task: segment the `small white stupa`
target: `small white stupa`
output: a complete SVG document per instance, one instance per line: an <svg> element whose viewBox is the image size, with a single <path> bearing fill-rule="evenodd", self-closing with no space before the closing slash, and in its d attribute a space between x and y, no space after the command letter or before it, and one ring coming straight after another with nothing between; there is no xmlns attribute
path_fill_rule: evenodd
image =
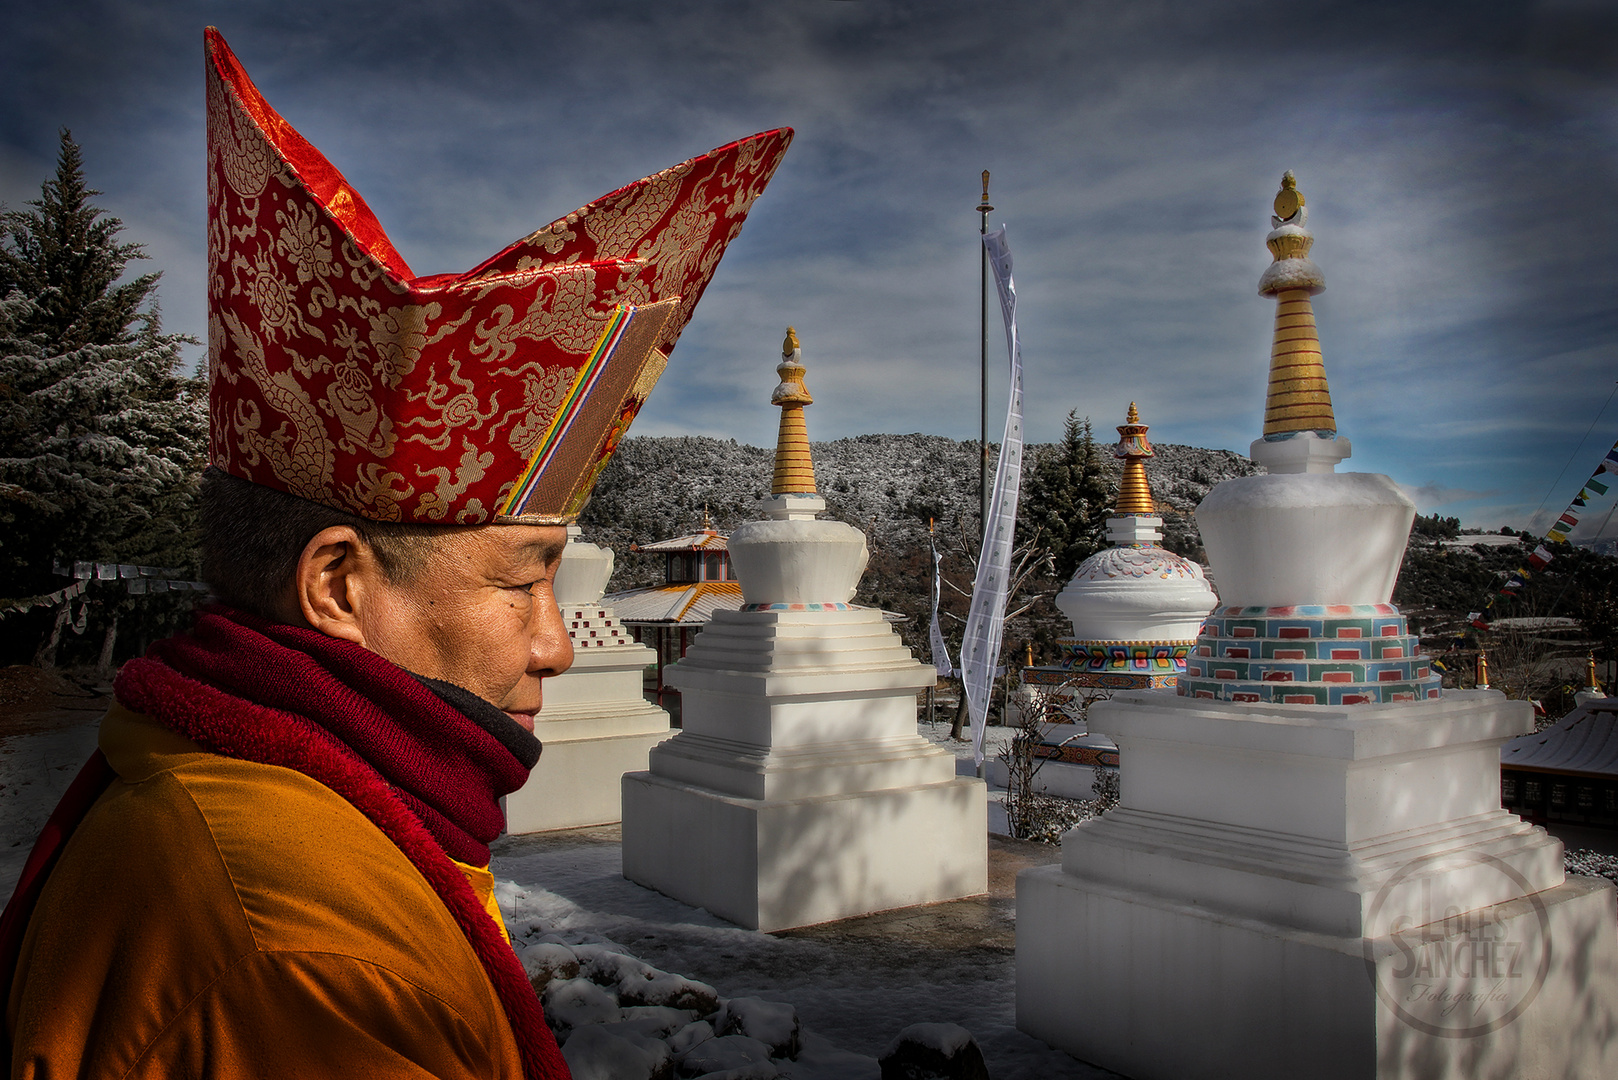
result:
<svg viewBox="0 0 1618 1080"><path fill-rule="evenodd" d="M644 668L656 659L653 650L637 643L601 599L615 563L612 551L583 540L580 527L571 524L554 583L556 599L574 647L574 663L566 673L544 680L542 709L535 719L535 733L545 749L525 785L505 799L508 832L515 834L613 823L620 819L620 779L625 772L645 769L650 749L672 733L667 712L645 700L642 690Z"/></svg>
<svg viewBox="0 0 1618 1080"><path fill-rule="evenodd" d="M737 527L727 545L745 600L741 611L719 610L666 679L683 694L683 729L650 754L650 769L623 777L623 870L625 877L751 929L779 930L888 909L978 894L987 889L987 806L983 781L955 776L955 758L917 735L917 694L937 680L934 667L918 663L876 610L850 604L868 557L864 535L844 522L816 520L825 503L816 493L802 407L810 403L798 340L789 327L772 402L783 408L771 495L760 501L767 518Z"/></svg>
<svg viewBox="0 0 1618 1080"><path fill-rule="evenodd" d="M1118 750L1108 736L1088 733L1080 718L1084 702L1121 690L1175 687L1216 597L1198 564L1160 546L1162 525L1145 470L1145 461L1155 455L1135 403L1131 402L1113 454L1124 462L1113 516L1106 520L1108 546L1081 562L1055 602L1071 624L1071 636L1057 641L1062 654L1058 665L1024 667L1019 677L1026 699L1042 703L1045 725L1033 755L1045 762L1034 776L1035 789L1071 798L1091 799L1096 771L1117 768ZM1006 783L1006 764L991 761L988 775L992 783Z"/></svg>
<svg viewBox="0 0 1618 1080"><path fill-rule="evenodd" d="M1021 1029L1086 1060L1140 1080L1207 1077L1420 1078L1618 1076L1618 916L1610 883L1564 875L1562 843L1501 808L1499 746L1532 726L1531 707L1489 690L1443 692L1390 598L1414 510L1388 477L1333 471L1350 449L1337 434L1309 298L1323 289L1301 195L1286 174L1267 241L1274 258L1259 291L1278 300L1265 432L1251 452L1272 474L1225 481L1198 508L1199 525L1221 596L1176 691L1127 691L1090 707L1090 725L1119 744L1121 804L1064 836L1061 864L1020 874L1017 895L1017 1023Z"/></svg>

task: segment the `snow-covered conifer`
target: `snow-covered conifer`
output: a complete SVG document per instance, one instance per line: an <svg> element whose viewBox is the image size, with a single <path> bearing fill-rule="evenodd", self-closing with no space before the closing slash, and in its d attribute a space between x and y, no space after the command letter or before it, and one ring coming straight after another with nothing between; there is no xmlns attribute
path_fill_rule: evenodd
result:
<svg viewBox="0 0 1618 1080"><path fill-rule="evenodd" d="M196 483L206 452L206 388L185 372L180 346L193 339L162 333L155 294L158 273L143 274L119 283L130 261L146 257L138 244L117 242L123 224L91 204L80 149L64 130L56 173L25 211L6 211L0 218L0 607L6 599L47 593L68 583L51 572L58 561L86 560L172 566L194 577L194 507ZM176 605L131 601L108 585L91 592L100 629L122 608L126 623L151 624L174 618ZM12 660L25 658L40 638L60 635L59 610L6 619L0 647ZM156 624L136 626L137 633L161 630Z"/></svg>

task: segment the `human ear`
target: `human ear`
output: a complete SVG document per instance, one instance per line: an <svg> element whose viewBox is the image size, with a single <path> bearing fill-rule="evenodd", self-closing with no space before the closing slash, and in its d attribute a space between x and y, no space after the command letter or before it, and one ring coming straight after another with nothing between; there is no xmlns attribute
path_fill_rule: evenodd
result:
<svg viewBox="0 0 1618 1080"><path fill-rule="evenodd" d="M304 620L313 630L366 647L362 618L364 606L376 590L380 569L370 548L351 526L333 526L323 530L310 539L299 559L295 573L296 598Z"/></svg>

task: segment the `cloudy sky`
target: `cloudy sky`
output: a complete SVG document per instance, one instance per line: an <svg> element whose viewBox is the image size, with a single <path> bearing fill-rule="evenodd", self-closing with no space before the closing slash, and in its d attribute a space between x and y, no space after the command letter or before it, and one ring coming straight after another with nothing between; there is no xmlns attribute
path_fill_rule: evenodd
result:
<svg viewBox="0 0 1618 1080"><path fill-rule="evenodd" d="M1272 198L1284 169L1296 171L1329 290L1314 301L1341 432L1355 445L1349 468L1390 473L1421 505L1484 527L1554 519L1618 433L1618 7L1593 0L1352 3L872 0L383 2L5 2L6 41L0 47L0 200L14 207L37 194L64 126L83 144L91 183L161 270L165 329L205 335L202 27L218 25L268 100L361 190L416 273L463 271L531 230L624 183L747 133L788 124L798 139L725 260L634 433L702 433L772 444L776 412L765 405L784 326L794 324L806 350L812 437L916 431L975 439L978 425L978 173L993 170L991 226L1007 225L1017 268L1030 441L1054 440L1071 409L1109 433L1133 399L1158 440L1245 451L1259 430L1274 304L1256 295ZM1004 338L992 327L990 433L998 441L1005 410ZM1585 520L1599 529L1611 501Z"/></svg>

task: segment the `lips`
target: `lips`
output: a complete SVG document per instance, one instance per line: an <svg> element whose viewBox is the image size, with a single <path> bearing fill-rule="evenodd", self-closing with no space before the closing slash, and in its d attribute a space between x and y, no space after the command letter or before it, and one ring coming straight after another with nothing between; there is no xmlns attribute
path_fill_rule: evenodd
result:
<svg viewBox="0 0 1618 1080"><path fill-rule="evenodd" d="M511 719L531 734L535 729L535 717L538 710L530 711L520 711L502 710Z"/></svg>

